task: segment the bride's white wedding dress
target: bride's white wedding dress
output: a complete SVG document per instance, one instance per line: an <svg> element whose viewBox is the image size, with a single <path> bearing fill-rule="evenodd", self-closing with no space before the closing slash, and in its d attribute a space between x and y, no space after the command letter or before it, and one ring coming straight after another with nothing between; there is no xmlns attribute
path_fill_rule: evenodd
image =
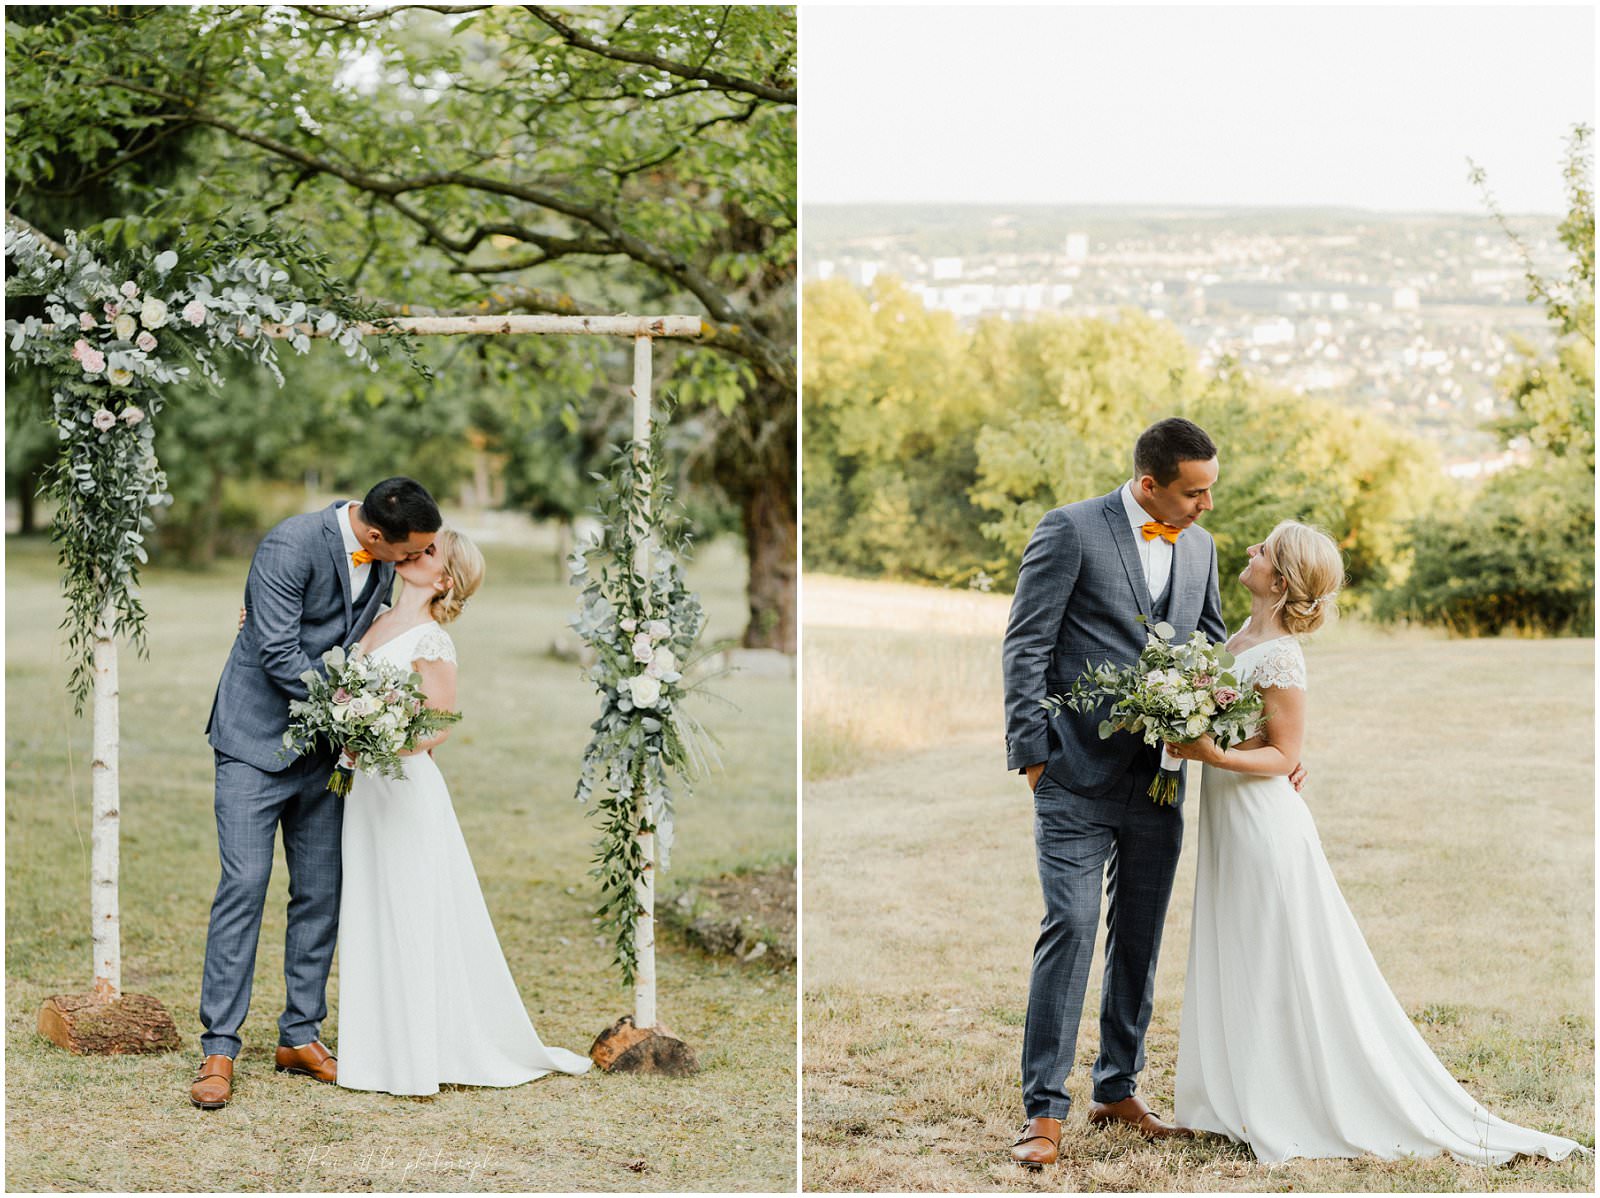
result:
<svg viewBox="0 0 1600 1198"><path fill-rule="evenodd" d="M583 1055L543 1045L532 1025L497 939L444 779L431 756L424 753L405 758L405 778L397 780L358 772L345 803L342 838L343 872L339 929L339 986L338 1085L413 1096L436 1093L442 1083L501 1087L522 1084L552 1071L582 1074L592 1063ZM456 660L452 640L438 624L428 621L379 646L371 655L401 664L422 660Z"/></svg>
<svg viewBox="0 0 1600 1198"><path fill-rule="evenodd" d="M1207 767L1199 814L1197 878L1175 1089L1178 1122L1249 1144L1259 1161L1373 1155L1388 1159L1446 1153L1474 1164L1501 1164L1522 1153L1562 1160L1579 1146L1570 1140L1513 1125L1491 1115L1468 1094L1434 1055L1385 982L1329 868L1308 807L1285 777L1254 776ZM1295 637L1262 642L1235 655L1241 680L1262 687L1306 687L1305 660Z"/></svg>

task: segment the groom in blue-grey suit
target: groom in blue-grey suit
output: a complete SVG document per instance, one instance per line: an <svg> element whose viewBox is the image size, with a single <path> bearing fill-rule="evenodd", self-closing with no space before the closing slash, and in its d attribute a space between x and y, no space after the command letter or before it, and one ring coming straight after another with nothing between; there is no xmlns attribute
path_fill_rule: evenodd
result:
<svg viewBox="0 0 1600 1198"><path fill-rule="evenodd" d="M1159 1119L1135 1093L1151 1013L1158 950L1182 840L1182 782L1174 806L1159 805L1145 794L1159 767L1159 752L1126 732L1099 738L1103 710L1048 718L1040 700L1066 691L1087 665L1134 663L1147 641L1147 626L1166 621L1181 642L1198 628L1216 643L1224 639L1215 542L1196 522L1210 508L1218 469L1216 446L1201 428L1173 417L1151 426L1136 440L1131 481L1107 495L1053 509L1040 520L1024 553L1003 646L1008 769L1025 772L1033 791L1037 860L1046 911L1034 952L1021 1065L1026 1124L1010 1152L1019 1165L1036 1168L1057 1160L1062 1122L1070 1106L1065 1082L1073 1060L1105 880L1108 908L1099 1056L1094 1067L1090 1123L1127 1122L1151 1137L1190 1134Z"/></svg>
<svg viewBox="0 0 1600 1198"><path fill-rule="evenodd" d="M215 810L221 873L210 915L200 1005L204 1059L191 1089L191 1102L204 1109L221 1108L232 1098L233 1060L241 1046L239 1031L246 1014L277 829L281 825L290 886L285 951L286 1004L280 1022L276 1068L334 1082L337 1062L317 1037L326 1011L325 991L337 934L341 872L342 800L327 788L337 755L333 748L296 757L282 746L292 700L308 697L302 674L321 667L320 656L335 646L349 647L366 631L392 588L395 564L426 552L442 522L436 503L421 484L404 477L378 482L360 503L344 501L281 522L267 534L253 556L245 591L246 616L222 672L206 730L215 756Z"/></svg>

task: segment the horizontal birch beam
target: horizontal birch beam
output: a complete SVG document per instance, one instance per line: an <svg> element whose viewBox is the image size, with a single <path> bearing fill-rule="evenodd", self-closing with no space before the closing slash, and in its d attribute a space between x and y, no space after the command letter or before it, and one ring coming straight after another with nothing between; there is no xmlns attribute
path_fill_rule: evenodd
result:
<svg viewBox="0 0 1600 1198"><path fill-rule="evenodd" d="M691 315L641 316L566 316L540 314L468 315L388 318L378 323L360 322L356 326L365 336L401 332L422 336L532 334L557 335L606 335L631 338L648 337L699 337L702 333L702 318ZM314 338L325 336L308 323L294 325L264 323L260 329L267 337L286 338L297 333Z"/></svg>

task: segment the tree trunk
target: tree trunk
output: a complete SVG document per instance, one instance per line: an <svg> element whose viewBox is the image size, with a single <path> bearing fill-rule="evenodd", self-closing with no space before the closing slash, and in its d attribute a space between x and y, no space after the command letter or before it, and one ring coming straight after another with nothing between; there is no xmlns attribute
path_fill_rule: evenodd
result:
<svg viewBox="0 0 1600 1198"><path fill-rule="evenodd" d="M753 480L740 498L747 552L749 620L742 642L745 647L777 649L788 655L797 652L797 525L791 473L774 473Z"/></svg>
<svg viewBox="0 0 1600 1198"><path fill-rule="evenodd" d="M25 536L34 534L37 530L36 494L40 479L37 473L31 470L25 474L18 488L19 534Z"/></svg>
<svg viewBox="0 0 1600 1198"><path fill-rule="evenodd" d="M213 467L208 489L207 503L203 511L199 513L191 560L192 565L209 568L216 560L225 477L221 468Z"/></svg>
<svg viewBox="0 0 1600 1198"><path fill-rule="evenodd" d="M174 1051L181 1047L181 1039L170 1015L156 998L144 995L126 994L108 1001L95 995L57 995L47 1000L40 1009L37 1025L40 1035L68 1051L82 1055L112 1055Z"/></svg>

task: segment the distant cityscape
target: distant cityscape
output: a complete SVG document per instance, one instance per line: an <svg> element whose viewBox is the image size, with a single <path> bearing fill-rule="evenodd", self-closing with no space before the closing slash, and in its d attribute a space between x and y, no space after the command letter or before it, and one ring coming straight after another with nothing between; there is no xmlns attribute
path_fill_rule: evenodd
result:
<svg viewBox="0 0 1600 1198"><path fill-rule="evenodd" d="M1051 313L1102 317L1130 307L1173 322L1208 367L1228 356L1264 379L1299 393L1337 398L1383 416L1438 443L1450 474L1467 480L1492 473L1523 457L1519 447L1504 448L1482 425L1507 410L1495 380L1516 356L1515 341L1546 347L1551 337L1542 309L1527 302L1523 260L1503 231L1488 217L1380 213L1352 210L1135 210L851 205L807 207L803 272L806 280L843 277L862 287L881 275L896 275L930 308L951 312L965 325L989 316L1020 321ZM1565 269L1555 218L1521 217L1512 222L1542 274L1561 275Z"/></svg>

